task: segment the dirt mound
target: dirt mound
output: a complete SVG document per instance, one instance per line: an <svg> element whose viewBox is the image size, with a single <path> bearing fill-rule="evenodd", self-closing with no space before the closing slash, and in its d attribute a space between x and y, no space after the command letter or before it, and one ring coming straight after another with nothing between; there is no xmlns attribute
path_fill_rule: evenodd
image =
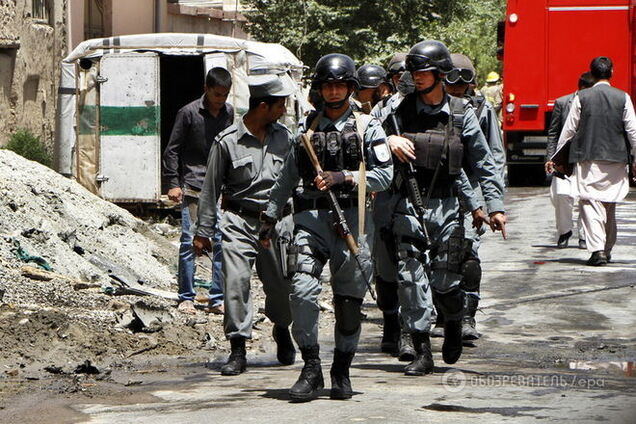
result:
<svg viewBox="0 0 636 424"><path fill-rule="evenodd" d="M85 281L102 282L108 281L103 264L112 265L152 286L167 288L174 283L175 261L175 248L165 239L153 233L144 222L136 218L124 209L101 199L89 192L77 183L58 174L52 170L6 150L0 150L0 233L5 239L0 245L0 258L5 263L16 262L16 255L10 251L19 247L30 255L44 258L56 272ZM9 287L5 295L11 300L15 294Z"/></svg>

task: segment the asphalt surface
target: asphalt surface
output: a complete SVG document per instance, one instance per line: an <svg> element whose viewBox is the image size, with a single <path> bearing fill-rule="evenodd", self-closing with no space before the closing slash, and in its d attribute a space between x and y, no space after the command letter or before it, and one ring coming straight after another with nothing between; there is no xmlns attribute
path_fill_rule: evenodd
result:
<svg viewBox="0 0 636 424"><path fill-rule="evenodd" d="M402 371L405 364L379 352L380 314L367 298L361 346L351 370L353 387L357 394L349 401L333 401L328 398L328 372L333 345L331 332L326 330L321 333L326 388L318 400L307 403L290 403L287 390L295 381L302 366L299 354L295 366L276 366L274 344L265 346L264 351L250 354L248 373L235 377L223 377L218 373L225 356L212 357L208 363L193 363L187 358L173 358L160 364L148 364L148 371L128 378L135 391L68 402L61 401L55 408L32 408L23 416L40 422L135 423L227 423L231 422L284 423L408 422L461 423L545 423L549 422L606 423L636 423L636 372L632 369L636 358L636 290L636 192L632 191L626 202L617 207L618 243L612 254L613 263L599 268L584 265L590 253L576 247L575 236L571 247L557 250L553 211L545 188L512 188L508 190L509 239L503 242L499 234L488 234L481 249L484 272L481 309L477 316L479 330L484 334L474 347L466 347L460 361L451 367L441 360L441 339L433 339L435 373L421 377L406 377Z"/></svg>

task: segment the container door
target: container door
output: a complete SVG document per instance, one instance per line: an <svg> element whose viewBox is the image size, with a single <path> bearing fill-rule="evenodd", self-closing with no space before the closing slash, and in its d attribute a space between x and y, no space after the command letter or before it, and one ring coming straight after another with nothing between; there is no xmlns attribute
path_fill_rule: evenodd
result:
<svg viewBox="0 0 636 424"><path fill-rule="evenodd" d="M157 202L160 196L160 109L159 58L154 52L145 54L119 54L102 57L100 69L100 102L99 106L100 154L100 163L98 179L100 183L100 194L104 199L115 202Z"/></svg>

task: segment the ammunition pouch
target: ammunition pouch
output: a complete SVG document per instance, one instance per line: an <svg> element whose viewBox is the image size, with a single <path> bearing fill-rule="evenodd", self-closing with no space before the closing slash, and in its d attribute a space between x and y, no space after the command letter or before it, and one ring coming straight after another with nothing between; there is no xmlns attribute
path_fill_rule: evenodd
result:
<svg viewBox="0 0 636 424"><path fill-rule="evenodd" d="M461 274L463 264L467 256L471 253L472 247L472 241L465 238L465 231L463 225L456 225L452 230L448 239L445 243L441 243L437 250L436 254L441 256L446 252L446 261L434 261L432 268L435 269L444 269L457 274Z"/></svg>
<svg viewBox="0 0 636 424"><path fill-rule="evenodd" d="M346 123L342 131L314 132L310 140L323 171L332 171L339 172L344 170L357 171L363 158L363 152L361 152L362 141L359 134L356 130L356 121L353 113ZM300 139L297 144L297 152L298 168L305 187L309 188L313 188L313 181L316 175L314 168L304 147ZM351 192L353 187L343 185L337 187L337 191L344 192ZM312 121L312 114L307 119L307 123Z"/></svg>
<svg viewBox="0 0 636 424"><path fill-rule="evenodd" d="M447 135L446 131L432 130L421 133L405 133L403 136L413 142L415 147L415 154L416 158L414 162L416 168L420 168L426 171L434 171L437 167L441 162L441 169L446 171L446 175L455 176L460 174L462 168L463 156L463 145L459 137L453 133ZM450 138L446 144L446 137Z"/></svg>

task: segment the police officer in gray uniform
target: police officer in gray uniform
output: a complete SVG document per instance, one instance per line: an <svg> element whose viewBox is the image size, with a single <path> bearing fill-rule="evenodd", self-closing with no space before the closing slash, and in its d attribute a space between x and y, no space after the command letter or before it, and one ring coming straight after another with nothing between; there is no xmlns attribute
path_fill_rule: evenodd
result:
<svg viewBox="0 0 636 424"><path fill-rule="evenodd" d="M293 226L289 208L281 206L280 213L287 216L276 225L272 237L274 241L271 248L263 248L257 241L260 213L264 210L272 187L278 176L294 139L286 127L276 122L286 111L285 100L295 89L288 74L251 76L249 80L250 97L249 110L240 120L219 134L209 156L207 172L201 195L194 247L199 254L204 250L210 250L210 238L218 218L216 206L219 196L223 194L221 228L223 238L222 253L222 272L226 299L225 303L224 326L225 333L231 344L231 353L227 362L221 369L222 375L238 375L246 370L245 339L251 338L253 309L250 293L250 280L254 262L266 295L265 314L274 323L273 336L277 343L277 357L280 363L290 366L295 361L295 350L288 329L291 322L291 313L289 303L289 282L282 273L278 238L290 237Z"/></svg>
<svg viewBox="0 0 636 424"><path fill-rule="evenodd" d="M457 191L458 184L463 175L462 167L465 162L470 169L478 174L490 215L490 224L493 230L505 230L505 216L503 212L503 192L492 156L473 110L466 107L463 101L447 95L441 83L444 74L452 69L449 51L443 43L433 40L426 40L413 46L406 58L406 66L413 78L416 92L406 95L396 110L397 125L403 136L391 135L388 140L393 153L402 162L413 162L415 174L427 207L424 217L418 216L412 200L404 195L396 206L391 230L394 236L397 253L397 275L400 310L405 328L411 333L417 356L405 369L405 375L420 375L432 372L433 366L429 334L433 312L431 289L436 292L445 320L442 355L445 362L451 364L458 360L462 353L461 322L464 307L463 292L460 288L461 267L466 251ZM485 213L476 208L473 212L473 224L479 227L485 220Z"/></svg>
<svg viewBox="0 0 636 424"><path fill-rule="evenodd" d="M325 104L322 109L309 115L301 125L300 134L308 133L324 172L317 176L302 144L298 142L287 158L282 172L272 191L261 232L263 241L267 243L269 227L280 217L283 206L293 191L295 224L293 248L290 252L290 266L294 272L292 279L291 302L293 320L292 333L301 351L305 364L297 381L290 390L292 400L300 401L313 399L324 386L320 361L318 340L319 296L321 289L320 275L325 264L329 260L336 318L334 361L330 371L332 385L330 395L331 399L348 399L353 395L349 374L349 369L357 347L361 329L360 309L366 291L365 276L371 275L372 270L369 247L364 234L372 240L374 227L367 214L362 234L358 227L358 191L362 182L365 191L376 192L387 189L392 179L392 162L385 135L378 121L352 110L349 98L357 83L355 64L351 58L342 54L330 54L321 58L316 65L313 81ZM334 216L325 193L326 189L332 189L342 209L350 230L365 256L362 273L344 241L334 229ZM359 172L361 160L366 161L366 172Z"/></svg>
<svg viewBox="0 0 636 424"><path fill-rule="evenodd" d="M504 186L505 153L497 115L492 105L482 96L473 96L469 94L469 86L475 82L475 70L471 60L466 55L453 53L450 57L454 68L445 75L445 86L448 93L453 96L467 100L467 104L472 107L478 119L482 131L487 141L496 164L497 174L500 180L500 184ZM465 216L464 221L466 239L471 243L471 250L469 255L462 264L462 288L465 292L465 314L462 325L462 338L466 341L477 340L480 336L475 327L475 316L480 298L479 293L482 273L478 251L481 241L481 235L486 231L482 228L477 229L471 225L470 212L464 207ZM471 170L467 170L468 177L473 188L479 197L480 204L485 205L483 198L480 194L480 187L478 175ZM443 314L438 314L436 327L443 325Z"/></svg>

